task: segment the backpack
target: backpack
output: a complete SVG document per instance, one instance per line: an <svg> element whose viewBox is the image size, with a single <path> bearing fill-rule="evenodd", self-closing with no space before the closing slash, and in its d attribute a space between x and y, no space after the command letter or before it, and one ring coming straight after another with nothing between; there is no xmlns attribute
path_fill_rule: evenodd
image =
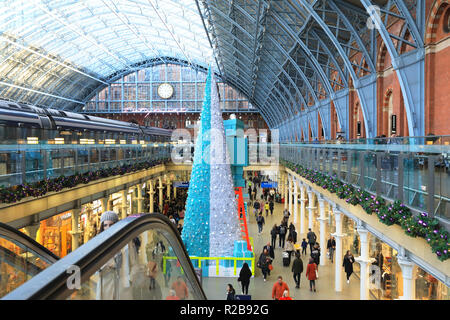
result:
<svg viewBox="0 0 450 320"><path fill-rule="evenodd" d="M262 216L258 216L257 218L257 222L260 223L262 223L263 219L263 217Z"/></svg>
<svg viewBox="0 0 450 320"><path fill-rule="evenodd" d="M286 227L283 225L281 225L279 231L280 229L279 233L282 235L286 234Z"/></svg>

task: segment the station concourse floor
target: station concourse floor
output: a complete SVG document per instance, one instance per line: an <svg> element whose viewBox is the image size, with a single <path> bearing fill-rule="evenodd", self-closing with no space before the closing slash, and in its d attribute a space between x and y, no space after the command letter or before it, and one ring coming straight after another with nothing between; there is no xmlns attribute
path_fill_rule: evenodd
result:
<svg viewBox="0 0 450 320"><path fill-rule="evenodd" d="M282 266L282 256L283 249L278 247L278 236L275 250L275 258L273 264L274 268L265 283L260 269L255 266L255 276L251 278L249 288L249 294L252 300L271 300L271 294L273 285L276 281L279 275L283 276L283 281L286 282L290 290L290 296L295 300L359 300L360 280L354 275L351 276L349 285L347 284L345 274L342 268L343 288L342 292L336 292L334 289L334 283L335 267L326 256L326 248L321 250L321 259L325 258L327 261L325 266L319 266L319 278L316 282L316 292L309 290L309 282L306 278L305 274L310 252L308 245L307 254L301 256L303 263L304 271L301 275L300 288L296 289L291 269L292 265L293 257L291 257L291 263L289 267ZM258 236L258 231L255 217L253 213L253 208L249 208L249 213L247 217L249 236L253 237L256 257L258 259L264 246L271 240L270 231L275 223L279 225L282 219L282 215L284 208L284 204L275 203L273 216L269 214L267 218L264 212L265 223L262 234ZM232 284L236 291L236 294L241 294L241 285L237 280L238 276L234 277L203 277L203 288L206 295L209 300L226 300L226 287L228 283ZM306 234L299 234L299 216L298 221L295 225L297 233L297 243L301 243L302 239L306 238ZM307 232L308 210L305 213L306 230ZM319 228L312 229L316 234L319 241ZM257 196L259 200L261 196L261 190L259 187ZM293 213L291 212L289 223L293 221ZM342 265L342 261L338 262Z"/></svg>

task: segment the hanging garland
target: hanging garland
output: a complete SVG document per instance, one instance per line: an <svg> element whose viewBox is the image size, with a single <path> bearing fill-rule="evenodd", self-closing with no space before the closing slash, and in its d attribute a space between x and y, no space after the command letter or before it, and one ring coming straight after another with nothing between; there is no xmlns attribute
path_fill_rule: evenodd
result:
<svg viewBox="0 0 450 320"><path fill-rule="evenodd" d="M166 160L156 160L118 166L113 168L100 169L93 172L79 173L69 176L62 176L52 179L46 179L36 182L30 184L26 183L6 188L2 186L0 189L0 203L15 203L27 197L39 197L44 195L49 192L58 192L65 188L72 188L80 184L87 184L93 181L109 177L116 176L147 169L166 162Z"/></svg>
<svg viewBox="0 0 450 320"><path fill-rule="evenodd" d="M400 226L408 236L424 238L429 244L439 260L444 261L450 258L450 252L449 233L440 226L439 221L435 218L430 218L426 212L424 212L417 216L413 216L412 211L398 200L393 203L388 203L382 197L372 195L366 191L341 181L334 176L330 176L316 170L312 170L296 164L286 161L279 161L286 167L308 180L336 195L341 199L345 199L346 202L353 205L361 205L367 214L376 214L381 222L389 226L395 224Z"/></svg>

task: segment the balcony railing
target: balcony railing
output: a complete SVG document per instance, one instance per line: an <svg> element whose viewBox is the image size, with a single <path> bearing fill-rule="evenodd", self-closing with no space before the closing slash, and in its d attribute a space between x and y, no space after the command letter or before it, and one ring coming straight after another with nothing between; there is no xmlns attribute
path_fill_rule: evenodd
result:
<svg viewBox="0 0 450 320"><path fill-rule="evenodd" d="M450 140L448 136L436 136L432 137L420 137L385 139L370 139L363 143L314 143L280 144L280 158L300 165L336 176L343 181L365 189L372 193L391 200L397 199L415 209L427 212L431 215L450 220L450 178Z"/></svg>

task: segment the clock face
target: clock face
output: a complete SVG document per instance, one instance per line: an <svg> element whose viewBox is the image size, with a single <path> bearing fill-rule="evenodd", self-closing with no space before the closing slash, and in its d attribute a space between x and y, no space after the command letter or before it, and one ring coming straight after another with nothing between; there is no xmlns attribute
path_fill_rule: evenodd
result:
<svg viewBox="0 0 450 320"><path fill-rule="evenodd" d="M164 83L159 85L157 91L159 96L163 99L168 99L173 96L174 90L174 89L172 85L168 83Z"/></svg>

